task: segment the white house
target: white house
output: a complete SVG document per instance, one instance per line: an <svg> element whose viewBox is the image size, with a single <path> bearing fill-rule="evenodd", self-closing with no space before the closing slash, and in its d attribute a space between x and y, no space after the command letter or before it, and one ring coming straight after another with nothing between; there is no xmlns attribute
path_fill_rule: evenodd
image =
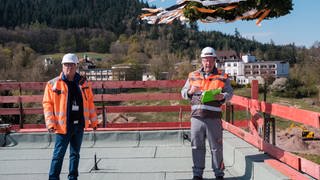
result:
<svg viewBox="0 0 320 180"><path fill-rule="evenodd" d="M88 70L83 70L82 69L81 74L83 74L89 79L87 80L94 81L104 81L113 80L113 75L112 70L108 69L90 69Z"/></svg>
<svg viewBox="0 0 320 180"><path fill-rule="evenodd" d="M155 76L148 72L144 72L146 73L143 73L142 77L142 81L156 80Z"/></svg>
<svg viewBox="0 0 320 180"><path fill-rule="evenodd" d="M44 60L44 69L47 71L48 70L51 65L52 67L54 63L52 58L50 57L46 58Z"/></svg>
<svg viewBox="0 0 320 180"><path fill-rule="evenodd" d="M239 84L246 84L251 83L251 81L255 79L259 81L260 85L264 83L264 77L269 76L271 76L275 78L284 77L288 77L289 75L289 63L284 61L257 61L255 57L256 56L246 55L244 57L243 55L241 60L227 60L223 62L223 65L219 64L217 66L223 67L223 68L227 74Z"/></svg>

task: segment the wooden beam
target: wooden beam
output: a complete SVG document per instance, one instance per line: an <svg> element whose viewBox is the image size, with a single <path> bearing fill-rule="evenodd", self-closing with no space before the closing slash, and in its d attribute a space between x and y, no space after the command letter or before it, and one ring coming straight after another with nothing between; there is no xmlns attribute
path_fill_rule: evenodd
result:
<svg viewBox="0 0 320 180"><path fill-rule="evenodd" d="M302 174L298 171L275 159L266 159L268 160L264 160L264 162L272 167L283 174L287 176L292 180L309 180L311 179Z"/></svg>
<svg viewBox="0 0 320 180"><path fill-rule="evenodd" d="M22 90L40 90L44 91L45 87L47 83L48 82L28 82L26 83L20 83L20 86Z"/></svg>
<svg viewBox="0 0 320 180"><path fill-rule="evenodd" d="M248 98L235 95L234 95L231 101L233 105L241 106L249 110L250 109L255 109L259 111L264 112L271 115L290 120L312 126L318 128L320 128L320 113L306 110L298 109L298 108L281 105L274 103L267 103L263 101L252 100Z"/></svg>
<svg viewBox="0 0 320 180"><path fill-rule="evenodd" d="M0 83L0 90L15 90L19 89L19 83L15 82L9 82L7 83Z"/></svg>
<svg viewBox="0 0 320 180"><path fill-rule="evenodd" d="M125 88L180 88L184 85L185 81L186 80L158 80L154 81L105 81L103 82L104 88L108 89ZM97 83L101 83L101 82L97 82ZM102 87L101 85L100 87Z"/></svg>
<svg viewBox="0 0 320 180"><path fill-rule="evenodd" d="M272 145L268 143L263 142L261 138L256 136L254 136L247 132L227 122L223 121L223 125L224 129L225 129L237 136L249 143L258 148L260 147L260 144L262 144L262 150L267 153L271 156L285 163L293 168L297 171L301 171L304 172L317 179L320 179L320 165L312 162L303 158Z"/></svg>
<svg viewBox="0 0 320 180"><path fill-rule="evenodd" d="M251 85L251 99L256 99L256 101L259 97L259 89L258 80L252 80Z"/></svg>
<svg viewBox="0 0 320 180"><path fill-rule="evenodd" d="M180 110L189 112L191 109L189 105L183 106L179 106L179 105L177 106L106 106L106 108L107 112L111 113L128 112L179 112Z"/></svg>
<svg viewBox="0 0 320 180"><path fill-rule="evenodd" d="M90 82L93 88L98 89L102 88L102 84L104 87L106 89L129 88L180 88L184 85L185 81L186 80L157 80L155 81L92 81ZM22 90L44 90L45 86L47 82L3 82L5 83L0 83L0 90L15 90L19 89L20 86Z"/></svg>
<svg viewBox="0 0 320 180"><path fill-rule="evenodd" d="M272 115L280 117L286 119L301 123L312 126L318 128L320 128L320 113L306 110L299 109L294 107L290 107L282 105L276 104L275 103L273 104L262 102L261 103L261 111L265 112Z"/></svg>
<svg viewBox="0 0 320 180"><path fill-rule="evenodd" d="M20 95L22 103L41 103L42 105L43 95L22 95L21 97Z"/></svg>
<svg viewBox="0 0 320 180"><path fill-rule="evenodd" d="M303 158L301 158L301 171L302 171L308 174L317 179L320 179L320 165L318 164Z"/></svg>
<svg viewBox="0 0 320 180"><path fill-rule="evenodd" d="M146 101L151 100L182 100L181 95L180 93L147 93L149 94L143 93L130 93L126 94L122 93L124 94L98 94L94 95L94 101L96 102L107 101L131 101L142 100ZM20 102L19 97L21 97L22 104L23 103L42 103L43 95L23 95L21 96L0 96L0 103L18 103Z"/></svg>
<svg viewBox="0 0 320 180"><path fill-rule="evenodd" d="M191 109L189 105L179 105L175 106L105 106L105 110L106 109L108 113L112 113L131 112L178 112L181 110L180 109L185 112L190 112ZM19 108L0 108L0 115L18 115L21 113L20 112ZM43 114L43 109L42 107L38 107L36 108L24 108L23 110L24 114ZM98 106L96 108L99 115L102 111L102 106Z"/></svg>
<svg viewBox="0 0 320 180"><path fill-rule="evenodd" d="M18 103L19 101L19 96L0 96L0 103Z"/></svg>
<svg viewBox="0 0 320 180"><path fill-rule="evenodd" d="M181 95L180 93L130 93L126 94L111 94L95 95L94 100L96 102L102 101L103 100L107 102L110 101L133 101L142 100L146 101L151 100L182 100Z"/></svg>
<svg viewBox="0 0 320 180"><path fill-rule="evenodd" d="M20 114L20 109L18 108L0 108L0 115L16 115Z"/></svg>

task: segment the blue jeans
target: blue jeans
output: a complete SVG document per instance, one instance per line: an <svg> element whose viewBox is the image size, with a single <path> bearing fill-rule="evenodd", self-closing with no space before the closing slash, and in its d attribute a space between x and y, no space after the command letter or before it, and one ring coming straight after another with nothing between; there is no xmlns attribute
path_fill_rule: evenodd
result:
<svg viewBox="0 0 320 180"><path fill-rule="evenodd" d="M80 156L80 150L84 132L83 127L79 127L78 125L74 125L74 127L69 129L73 129L72 130L68 130L67 134L56 134L56 138L54 150L49 173L49 180L59 180L60 173L62 168L63 160L69 143L70 143L69 170L69 172L68 179L72 180L76 180L78 176L78 168Z"/></svg>

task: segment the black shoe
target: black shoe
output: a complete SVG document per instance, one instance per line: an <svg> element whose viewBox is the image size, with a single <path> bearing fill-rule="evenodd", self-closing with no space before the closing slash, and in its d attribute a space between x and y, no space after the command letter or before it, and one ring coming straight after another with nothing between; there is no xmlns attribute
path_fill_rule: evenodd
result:
<svg viewBox="0 0 320 180"><path fill-rule="evenodd" d="M203 180L203 178L199 176L193 176L193 179L191 180Z"/></svg>
<svg viewBox="0 0 320 180"><path fill-rule="evenodd" d="M217 175L216 180L224 180L224 177L222 176L218 176Z"/></svg>

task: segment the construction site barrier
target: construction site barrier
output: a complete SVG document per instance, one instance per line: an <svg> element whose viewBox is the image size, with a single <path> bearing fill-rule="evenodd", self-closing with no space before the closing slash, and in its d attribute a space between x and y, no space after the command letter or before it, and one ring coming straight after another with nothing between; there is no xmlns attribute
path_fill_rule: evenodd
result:
<svg viewBox="0 0 320 180"><path fill-rule="evenodd" d="M316 128L320 128L320 114L317 112L310 111L288 106L260 101L258 98L258 81L252 81L251 87L251 98L234 95L230 103L223 107L225 114L225 121L223 121L223 127L232 133L279 160L278 162L273 161L268 163L277 168L283 171L282 162L290 166L299 172L305 173L315 178L320 179L320 165L313 162L286 151L275 146L275 124L276 118L281 118L311 126ZM185 82L184 80L161 80L157 81L101 81L91 82L95 93L94 100L97 104L97 112L103 115L103 124L102 126L105 130L106 124L105 113L132 112L179 112L179 119L181 119L181 113L190 111L190 105L144 106L114 106L106 105L106 102L127 101L146 101L169 100L182 100L180 93L181 88ZM41 103L46 82L8 82L6 83L0 83L0 92L5 95L0 96L0 105L9 104L15 104L14 107L0 107L0 116L19 115L19 127L23 132L24 124L24 116L30 114L43 114ZM234 119L233 111L247 111L250 115L250 119L240 122ZM133 93L126 93L126 91L133 88L139 88L146 89L151 88L164 89L163 92ZM106 128L137 128L135 127L145 128L153 125L149 124L138 123L129 125L111 125ZM185 122L169 123L158 124L158 128L165 126L189 128L190 124ZM290 175L293 179L301 177L296 171L292 171ZM25 103L36 103L40 105L36 107L24 107ZM246 131L238 126L247 126L249 130ZM27 91L31 91L36 92L32 95L28 95ZM172 91L166 89L176 89ZM272 141L269 139L271 135Z"/></svg>

